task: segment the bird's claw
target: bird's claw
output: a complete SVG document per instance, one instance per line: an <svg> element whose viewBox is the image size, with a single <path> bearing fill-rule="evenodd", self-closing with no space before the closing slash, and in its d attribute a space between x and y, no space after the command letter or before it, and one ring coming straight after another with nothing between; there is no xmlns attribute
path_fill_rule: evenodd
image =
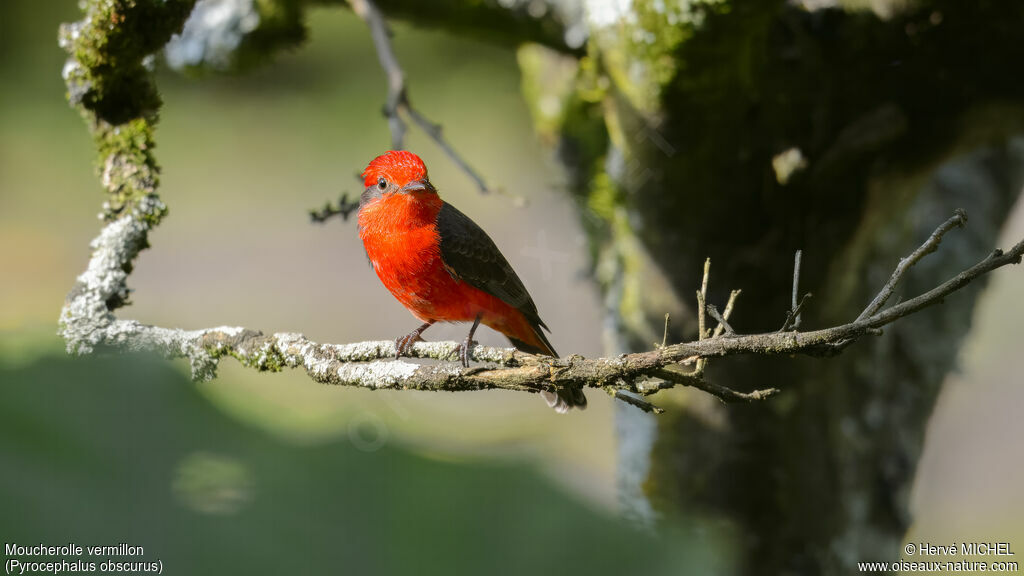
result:
<svg viewBox="0 0 1024 576"><path fill-rule="evenodd" d="M410 353L412 348L415 343L422 340L418 332L414 332L397 338L395 342L396 354L395 358L398 359Z"/></svg>
<svg viewBox="0 0 1024 576"><path fill-rule="evenodd" d="M459 355L459 359L463 367L469 367L470 354L474 343L473 339L467 338L461 343L459 345L457 350Z"/></svg>

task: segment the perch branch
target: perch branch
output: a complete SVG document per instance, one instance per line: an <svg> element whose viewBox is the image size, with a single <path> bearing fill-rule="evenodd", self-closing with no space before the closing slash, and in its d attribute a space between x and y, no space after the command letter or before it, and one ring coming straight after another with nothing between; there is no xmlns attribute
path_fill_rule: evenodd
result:
<svg viewBox="0 0 1024 576"><path fill-rule="evenodd" d="M470 358L487 365L465 369L456 363L457 342L417 343L413 348L414 357L444 360L442 364L423 364L395 358L394 342L368 342L344 345L319 344L297 334L284 333L268 335L242 328L217 328L193 331L173 330L114 318L104 302L123 288L124 245L133 243L138 220L146 215L136 210L108 225L94 244L95 251L87 272L81 276L65 307L63 333L70 351L84 353L99 348L127 351L151 350L168 357L188 357L195 379L212 379L219 359L229 355L247 366L271 371L302 367L316 382L349 386L447 391L502 389L531 392L589 387L629 392L645 396L671 386L648 384L648 378L661 378L671 384L693 386L727 402L761 400L777 392L773 389L742 393L704 380L703 375L687 374L674 365L694 356L704 359L742 354L767 355L829 355L829 345L859 338L912 313L939 302L977 278L1000 267L1020 262L1024 249L1024 240L1005 253L998 250L948 281L919 296L844 325L812 331L712 337L636 353L607 358L549 358L507 349L476 346Z"/></svg>

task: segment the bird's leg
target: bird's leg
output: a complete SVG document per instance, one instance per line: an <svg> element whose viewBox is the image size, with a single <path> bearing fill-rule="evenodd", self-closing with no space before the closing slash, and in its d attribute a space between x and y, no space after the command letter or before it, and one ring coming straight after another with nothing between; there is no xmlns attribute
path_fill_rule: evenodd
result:
<svg viewBox="0 0 1024 576"><path fill-rule="evenodd" d="M409 353L414 343L421 340L421 334L435 322L433 320L425 323L405 336L402 336L396 339L395 343L396 353L396 359Z"/></svg>
<svg viewBox="0 0 1024 576"><path fill-rule="evenodd" d="M473 342L473 338L475 331L481 322L482 314L478 314L475 319L465 340L460 345L458 349L462 365L465 367L469 367L469 355Z"/></svg>

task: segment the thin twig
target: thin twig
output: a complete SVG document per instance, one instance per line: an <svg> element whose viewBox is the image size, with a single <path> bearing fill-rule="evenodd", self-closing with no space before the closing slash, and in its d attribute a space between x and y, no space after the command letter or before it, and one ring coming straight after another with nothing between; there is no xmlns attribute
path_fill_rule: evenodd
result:
<svg viewBox="0 0 1024 576"><path fill-rule="evenodd" d="M964 210L957 209L954 215L935 230L927 240L916 250L907 257L902 259L897 266L889 280L868 306L861 313L856 320L861 321L873 315L881 309L892 294L905 272L926 256L936 250L941 242L942 237L954 227L963 227L967 222L967 216Z"/></svg>
<svg viewBox="0 0 1024 576"><path fill-rule="evenodd" d="M661 342L661 347L665 347L667 344L667 340L669 332L670 326L670 313L666 313L665 316L664 329L663 334L663 338Z"/></svg>
<svg viewBox="0 0 1024 576"><path fill-rule="evenodd" d="M347 221L349 217L359 206L359 202L349 200L349 195L345 192L340 198L336 206L328 202L323 208L316 210L311 210L308 212L313 223L322 223L336 215L340 215L343 220Z"/></svg>
<svg viewBox="0 0 1024 576"><path fill-rule="evenodd" d="M624 392L614 388L605 388L606 392L611 396L619 400L636 407L648 413L663 414L665 410L647 401L637 397L628 392Z"/></svg>
<svg viewBox="0 0 1024 576"><path fill-rule="evenodd" d="M704 264L701 285L701 289L696 292L698 320L698 341L704 340L708 334L706 330L706 297L709 280L710 264L710 258L707 258ZM706 365L706 361L702 358L698 358L693 373L698 375L702 374Z"/></svg>
<svg viewBox="0 0 1024 576"><path fill-rule="evenodd" d="M483 178L454 148L443 135L441 125L430 120L411 104L408 94L404 72L393 49L389 31L384 16L373 0L349 0L352 10L368 25L377 53L379 62L387 77L388 91L384 112L388 120L392 141L392 150L403 150L407 126L401 115L403 112L426 134L430 137L461 170L473 180L481 193L488 193L492 191Z"/></svg>
<svg viewBox="0 0 1024 576"><path fill-rule="evenodd" d="M705 308L707 300L707 292L709 281L710 263L710 258L706 258L704 266L700 292L698 296L699 308L699 328L700 334L698 339L703 339L707 337L707 333L705 330L706 323L705 318Z"/></svg>
<svg viewBox="0 0 1024 576"><path fill-rule="evenodd" d="M728 321L734 309L735 302L742 291L738 289L731 291L731 292L724 311L722 317L724 321ZM716 328L711 338L718 338L723 332L727 325L721 322Z"/></svg>
<svg viewBox="0 0 1024 576"><path fill-rule="evenodd" d="M698 316L698 340L703 340L706 335L706 303L704 294L700 291L696 291L697 308Z"/></svg>
<svg viewBox="0 0 1024 576"><path fill-rule="evenodd" d="M405 123L398 113L399 104L406 98L404 72L399 63L393 49L388 28L382 13L372 0L349 0L350 7L364 22L370 30L379 62L387 77L388 91L384 112L388 119L392 140L392 148L396 150L403 150L406 128Z"/></svg>
<svg viewBox="0 0 1024 576"><path fill-rule="evenodd" d="M812 297L812 293L807 293L801 298L800 302L787 312L787 316L782 327L777 332L785 332L790 329L795 330L797 329L798 319L803 308L808 300Z"/></svg>
<svg viewBox="0 0 1024 576"><path fill-rule="evenodd" d="M802 252L800 249L795 252L794 260L793 283L791 309L793 312L792 329L798 329L800 325L801 319L799 312L802 302L798 306L799 283L801 266Z"/></svg>
<svg viewBox="0 0 1024 576"><path fill-rule="evenodd" d="M699 389L716 397L725 403L744 402L752 402L766 399L780 392L777 388L761 389L746 393L735 390L706 380L702 378L693 378L691 374L684 372L673 366L668 366L654 372L655 376L674 383Z"/></svg>
<svg viewBox="0 0 1024 576"><path fill-rule="evenodd" d="M493 191L487 184L481 175L474 169L467 162L444 137L441 125L430 121L411 105L408 99L405 95L399 105L420 128L429 136L464 173L472 179L481 193L487 194Z"/></svg>
<svg viewBox="0 0 1024 576"><path fill-rule="evenodd" d="M718 337L719 328L724 328L725 336L731 336L735 334L735 332L724 317L718 313L717 308L713 305L708 304L707 309L708 313L718 322L718 326L716 326L716 337Z"/></svg>

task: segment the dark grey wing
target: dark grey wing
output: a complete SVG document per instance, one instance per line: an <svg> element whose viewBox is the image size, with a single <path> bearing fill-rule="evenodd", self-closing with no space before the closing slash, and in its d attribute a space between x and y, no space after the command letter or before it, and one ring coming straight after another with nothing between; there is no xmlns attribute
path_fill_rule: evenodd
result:
<svg viewBox="0 0 1024 576"><path fill-rule="evenodd" d="M452 275L520 310L531 322L544 326L539 317L536 306L519 277L488 235L475 222L448 203L443 203L437 219L437 227L440 238L441 256L448 270Z"/></svg>
<svg viewBox="0 0 1024 576"><path fill-rule="evenodd" d="M558 356L543 330L546 326L540 318L535 304L518 276L487 234L468 217L447 203L443 203L437 219L437 225L442 259L449 273L455 278L466 282L472 286L496 297L519 310L530 323L534 334L543 347L528 343L507 335L514 347L525 352ZM557 392L543 391L542 396L557 412L564 413L573 407L584 409L588 403L581 389L570 389Z"/></svg>

